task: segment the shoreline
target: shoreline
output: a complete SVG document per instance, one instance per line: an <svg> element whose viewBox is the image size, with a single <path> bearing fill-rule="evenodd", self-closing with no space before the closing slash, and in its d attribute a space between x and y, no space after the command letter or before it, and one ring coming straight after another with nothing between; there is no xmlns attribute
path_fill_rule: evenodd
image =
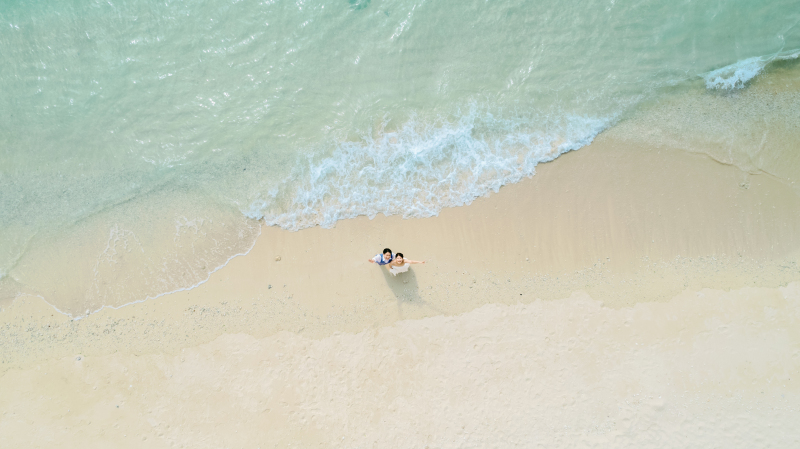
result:
<svg viewBox="0 0 800 449"><path fill-rule="evenodd" d="M800 447L800 194L800 29L791 2L719 4L707 1L676 9L666 2L583 4L500 2L449 5L439 2L236 2L199 4L119 2L11 7L3 37L8 44L4 127L0 139L0 447L89 449L122 448L529 448ZM396 276L369 260L385 247L419 262Z"/></svg>
<svg viewBox="0 0 800 449"><path fill-rule="evenodd" d="M589 269L610 256L602 251L610 243L631 247L621 258L630 262L631 254L676 263L678 257L730 257L728 265L737 265L737 257L771 261L776 255L763 249L770 239L761 238L759 247L745 234L749 231L770 232L743 222L759 211L744 203L737 219L735 210L718 207L713 197L746 195L719 188L716 182L727 184L733 179L746 191L752 180L772 184L764 192L775 191L775 180L793 188L795 193L779 192L784 196L800 196L795 174L800 160L792 149L798 144L790 117L796 115L800 78L796 78L797 60L774 64L744 89L728 92L698 92L699 84L658 102L646 104L633 115L600 133L592 144L537 166L537 175L519 184L533 183L536 187L503 186L501 194L493 193L455 209L483 207L482 213L451 213L447 207L436 218L453 217L445 221L472 220L489 231L506 223L502 220L488 221L481 214L495 214L491 207L480 206L487 198L507 216L513 213L517 236L525 234L530 241L535 231L523 228L518 221L528 219L550 236L520 245L535 263L524 265L540 277L563 271ZM53 244L27 260L19 281L0 279L0 311L21 294L40 297L60 313L76 319L110 308L122 308L193 289L210 281L214 273L253 249L263 232L270 232L277 241L285 239L280 229L240 217L232 219L216 209L214 214L241 228L238 243L223 220L221 228L198 230L205 239L198 254L193 243L173 261L160 260L159 248L175 244L169 232L161 232L143 246L132 230L133 241L112 231L110 237L83 230L80 237ZM685 196L687 179L702 198L695 204L677 204L681 199L647 201L630 197L613 177L596 175L584 166L589 164L616 172L624 181L640 188L650 188L648 181L640 178L665 167L676 174L672 187L663 173L656 176L656 195ZM686 236L654 221L655 217L633 216L666 213L682 213L703 221L720 212L730 228L745 225L727 240L705 235L711 232L728 233L726 226L672 219L672 225L688 229ZM557 202L588 208L585 219L599 221L600 232L581 230L577 214ZM520 252L508 246L507 239L472 235L455 224L463 236L475 240L496 239L505 252ZM604 215L593 203L606 202L611 196L610 208L637 208L635 213L611 209ZM570 162L576 153L599 150L612 161L578 155L579 162ZM735 175L719 173L709 161L738 168ZM379 226L397 227L396 235L405 232L395 215ZM208 251L218 252L218 241L237 250L209 257ZM515 272L513 265L494 258L489 265ZM614 256L613 269L639 270L641 261L622 267ZM778 220L797 222L790 217L768 213L763 221ZM614 226L630 229L635 238L625 239ZM341 220L336 227L348 227L353 220L360 223L365 217ZM417 226L415 218L404 221L417 230L427 233L426 226ZM563 182L565 191L582 191L584 196L566 194L557 188ZM521 217L515 207L528 208L528 217ZM774 240L797 248L796 239L785 243L780 236ZM662 152L679 155L655 161ZM539 179L550 172L556 172L548 182ZM707 172L716 172L706 183L701 181ZM552 297L562 297L571 291L562 289ZM657 229L658 235L643 235L649 229ZM244 227L253 239L241 238ZM621 149L609 152L603 148L616 145ZM710 204L710 213L696 206ZM466 244L458 248L473 250L475 245ZM144 254L132 255L130 245ZM778 208L785 200L770 200ZM628 170L610 166L624 163ZM680 152L697 155L693 160ZM709 130L716 140L705 137ZM743 254L736 245L747 247ZM590 187L580 185L587 178ZM217 266L210 274L205 268ZM388 219L380 214L375 220ZM557 230L566 224L566 232ZM349 256L363 258L350 251ZM262 264L271 269L267 259ZM388 242L378 241L381 248Z"/></svg>
<svg viewBox="0 0 800 449"><path fill-rule="evenodd" d="M800 198L791 185L681 150L635 145L605 135L587 147L540 166L537 175L464 207L444 210L438 217L406 220L396 216L346 220L331 229L314 228L295 232L265 226L250 253L232 259L200 286L116 309L107 308L76 321L59 314L41 298L21 295L0 311L0 433L11 446L61 447L254 447L295 445L337 447L480 446L499 441L509 446L537 441L549 447L579 441L595 446L658 447L665 445L747 447L760 440L787 447L800 440L792 424L798 420L800 352ZM425 263L395 277L365 260L386 245Z"/></svg>
<svg viewBox="0 0 800 449"><path fill-rule="evenodd" d="M489 303L511 304L567 298L574 292L582 292L612 308L630 307L640 302L667 301L687 290L784 286L800 277L800 198L791 187L767 175L750 174L705 156L667 148L647 149L601 135L591 145L540 166L536 175L468 206L443 210L438 217L405 220L397 216L345 220L332 229L313 228L295 232L265 226L249 254L234 258L197 287L115 309L108 307L77 321L57 314L42 299L22 295L0 313L0 338L16 343L0 349L1 371L71 354L174 352L211 341L225 333L246 333L261 338L283 331L298 332L309 338L323 338L338 332L355 333L409 319L462 314ZM385 246L426 263L395 279L365 260Z"/></svg>

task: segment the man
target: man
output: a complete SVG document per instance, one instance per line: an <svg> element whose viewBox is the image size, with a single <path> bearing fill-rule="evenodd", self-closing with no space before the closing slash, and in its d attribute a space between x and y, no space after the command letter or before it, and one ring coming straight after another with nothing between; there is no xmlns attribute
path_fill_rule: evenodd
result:
<svg viewBox="0 0 800 449"><path fill-rule="evenodd" d="M370 263L376 263L379 265L387 265L393 260L393 256L392 252L389 248L385 248L382 254L379 254L370 259L368 259Z"/></svg>

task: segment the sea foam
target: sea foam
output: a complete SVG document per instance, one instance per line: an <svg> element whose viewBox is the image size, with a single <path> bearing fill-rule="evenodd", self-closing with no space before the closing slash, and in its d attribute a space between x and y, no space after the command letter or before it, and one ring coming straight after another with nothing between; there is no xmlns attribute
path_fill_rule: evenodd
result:
<svg viewBox="0 0 800 449"><path fill-rule="evenodd" d="M263 219L267 224L293 230L319 225L326 228L334 226L336 221L363 215L373 218L379 213L414 218L436 216L443 208L467 205L477 198L498 190L502 186L533 175L537 164L550 161L564 153L585 146L612 121L607 118L566 115L558 119L501 119L487 113L470 112L456 121L427 124L415 117L394 131L382 130L359 141L339 142L330 157L304 164L268 195L255 200L244 213L250 218Z"/></svg>
<svg viewBox="0 0 800 449"><path fill-rule="evenodd" d="M780 52L773 55L753 57L741 60L729 65L709 72L702 75L706 83L706 87L709 89L730 90L742 88L751 80L761 73L766 66L771 62L798 58L800 55L800 50L795 50L791 52Z"/></svg>

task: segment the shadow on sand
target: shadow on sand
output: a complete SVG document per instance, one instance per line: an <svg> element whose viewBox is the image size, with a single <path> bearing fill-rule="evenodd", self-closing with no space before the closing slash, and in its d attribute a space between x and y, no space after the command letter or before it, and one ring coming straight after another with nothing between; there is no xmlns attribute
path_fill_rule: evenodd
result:
<svg viewBox="0 0 800 449"><path fill-rule="evenodd" d="M388 272L388 270L382 268L381 271L389 288L395 296L397 302L398 312L402 318L402 304L407 303L414 304L418 306L425 306L439 313L443 313L422 299L419 290L419 285L412 266L407 272L399 274L395 276Z"/></svg>

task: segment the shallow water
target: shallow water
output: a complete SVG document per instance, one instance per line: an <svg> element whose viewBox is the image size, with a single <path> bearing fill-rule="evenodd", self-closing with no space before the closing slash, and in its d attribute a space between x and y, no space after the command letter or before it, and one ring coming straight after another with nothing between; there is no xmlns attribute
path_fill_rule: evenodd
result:
<svg viewBox="0 0 800 449"><path fill-rule="evenodd" d="M742 94L777 70L791 81L799 77L795 61L800 51L800 2L702 1L676 7L673 2L446 2L365 0L306 2L229 0L203 3L138 1L73 4L28 3L7 6L0 13L0 293L5 298L23 291L39 294L55 304L67 297L82 304L69 313L128 303L195 285L233 256L247 251L259 233L257 220L295 230L315 225L332 226L340 219L381 213L417 217L436 215L443 207L458 206L535 173L535 165L588 144L598 133L617 124L654 122L680 137L695 134L712 143L696 150L748 169L765 169L792 182L793 170L780 170L793 145L761 146L758 157L737 147L742 129L760 137L760 111L771 104L770 92ZM743 95L746 127L735 127L717 108L709 107L701 118L717 119L721 126L701 127L678 111L681 104L724 102ZM774 127L765 141L795 142L796 124L787 118L797 107L797 90L777 86L788 109L771 113L788 124ZM718 142L728 142L726 153L717 155ZM61 289L65 276L78 288Z"/></svg>

